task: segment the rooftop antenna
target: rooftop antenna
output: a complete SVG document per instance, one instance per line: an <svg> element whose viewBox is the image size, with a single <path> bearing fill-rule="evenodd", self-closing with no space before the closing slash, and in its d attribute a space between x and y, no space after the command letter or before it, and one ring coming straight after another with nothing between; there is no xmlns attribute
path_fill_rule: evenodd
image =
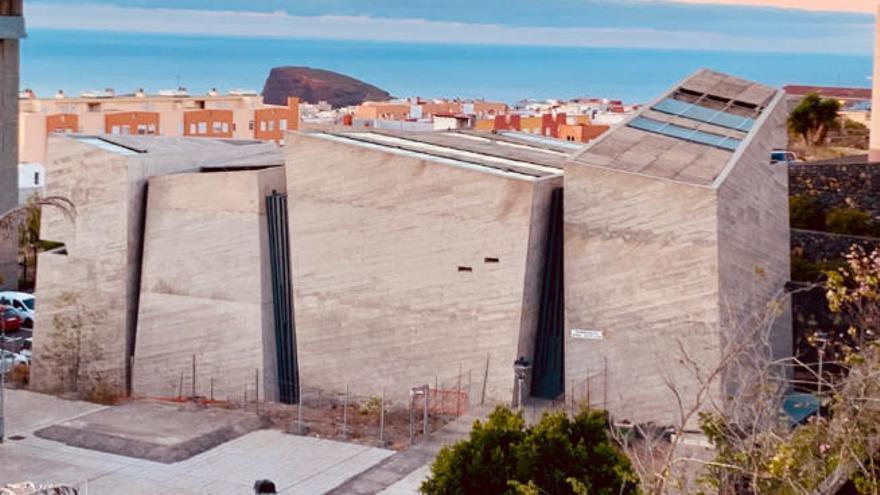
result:
<svg viewBox="0 0 880 495"><path fill-rule="evenodd" d="M181 87L181 77L178 73L175 77L176 77L176 87L179 88Z"/></svg>

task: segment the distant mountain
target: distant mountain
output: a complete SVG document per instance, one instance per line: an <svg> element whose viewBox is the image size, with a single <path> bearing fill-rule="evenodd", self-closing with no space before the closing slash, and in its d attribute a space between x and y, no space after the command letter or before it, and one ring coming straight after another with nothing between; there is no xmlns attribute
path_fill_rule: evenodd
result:
<svg viewBox="0 0 880 495"><path fill-rule="evenodd" d="M288 96L299 97L303 102L314 103L325 101L336 107L356 105L366 101L385 101L391 99L391 95L384 90L348 76L330 71L305 67L297 67L290 66L272 68L263 89L264 102L269 104L286 105Z"/></svg>

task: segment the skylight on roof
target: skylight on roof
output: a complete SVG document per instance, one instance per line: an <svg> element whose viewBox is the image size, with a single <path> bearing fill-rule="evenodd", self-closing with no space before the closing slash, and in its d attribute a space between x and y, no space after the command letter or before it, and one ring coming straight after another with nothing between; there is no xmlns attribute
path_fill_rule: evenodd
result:
<svg viewBox="0 0 880 495"><path fill-rule="evenodd" d="M628 124L630 127L641 130L700 144L704 144L735 152L742 140L725 136L679 126L644 117L637 117Z"/></svg>
<svg viewBox="0 0 880 495"><path fill-rule="evenodd" d="M721 110L712 109L702 106L697 103L692 103L680 101L672 98L667 98L662 101L653 107L653 109L661 112L723 127L741 131L750 131L756 121L753 118L745 117Z"/></svg>

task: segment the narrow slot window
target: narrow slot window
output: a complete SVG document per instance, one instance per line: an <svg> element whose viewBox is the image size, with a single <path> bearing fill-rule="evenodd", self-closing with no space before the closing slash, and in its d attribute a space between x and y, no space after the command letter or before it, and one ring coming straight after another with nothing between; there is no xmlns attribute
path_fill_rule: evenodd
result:
<svg viewBox="0 0 880 495"><path fill-rule="evenodd" d="M471 272L473 271L472 267L466 266L458 266L458 271L461 272Z"/></svg>
<svg viewBox="0 0 880 495"><path fill-rule="evenodd" d="M484 260L485 263L499 263L500 261L500 259L496 257L485 257Z"/></svg>

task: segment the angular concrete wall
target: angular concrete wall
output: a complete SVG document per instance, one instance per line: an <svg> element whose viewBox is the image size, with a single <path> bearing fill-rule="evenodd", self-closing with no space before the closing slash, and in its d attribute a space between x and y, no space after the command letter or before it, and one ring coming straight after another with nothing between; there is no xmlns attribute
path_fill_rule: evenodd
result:
<svg viewBox="0 0 880 495"><path fill-rule="evenodd" d="M675 355L680 342L690 356L707 366L719 360L718 242L715 192L711 188L680 183L571 162L565 172L565 374L567 389L584 390L589 376L592 405L606 408L617 418L673 424L679 409L665 382L670 379L688 395L698 387L696 378L680 365ZM603 340L572 338L572 329L603 331ZM575 399L583 402L583 391Z"/></svg>
<svg viewBox="0 0 880 495"><path fill-rule="evenodd" d="M67 197L78 207L74 224L57 209L45 208L42 219L41 239L65 243L66 254L46 252L39 254L36 295L40 306L34 329L34 361L31 376L31 388L42 391L63 391L72 389L75 357L67 348L76 337L62 335L63 327L56 328L55 317L76 317L77 310L83 322L80 373L80 386L99 378L117 391L124 391L127 346L126 319L129 302L126 287L128 276L127 256L133 242L127 205L128 165L125 158L77 141L54 140L49 152L47 194Z"/></svg>
<svg viewBox="0 0 880 495"><path fill-rule="evenodd" d="M75 223L71 223L58 210L45 209L40 238L65 243L66 254L40 253L36 294L40 301L40 311L35 322L32 385L36 390L51 391L70 390L73 382L70 377L70 359L56 359L63 339L55 325L55 315L73 315L73 308L62 296L75 296L81 306L80 313L88 328L80 381L79 392L87 392L100 381L117 394L128 393L130 358L134 350L138 302L141 284L141 262L147 182L150 177L192 171L241 157L247 158L271 146L214 146L202 148L167 141L157 138L149 142L157 148L168 147L166 152L128 154L113 152L113 145L102 149L70 137L51 137L46 168L47 177L46 194L68 197L76 207Z"/></svg>
<svg viewBox="0 0 880 495"><path fill-rule="evenodd" d="M472 376L471 400L479 400L486 362L489 355L487 399L510 401L513 393L513 362L530 344L523 334L533 331L534 314L523 309L524 302L536 301L536 274L526 266L539 256L533 250L541 246L541 226L534 221L549 200L539 198L561 182L559 177L533 181L505 177L399 154L302 135L290 135L287 169L294 305L299 366L303 387L345 392L347 385L357 395L378 395L384 390L391 399L404 400L410 387L453 380L461 369ZM487 263L484 258L497 258L499 263Z"/></svg>
<svg viewBox="0 0 880 495"><path fill-rule="evenodd" d="M785 284L790 278L790 240L788 195L788 171L786 166L771 165L767 157L773 149L784 148L787 142L786 123L788 111L780 96L779 103L765 110L763 128L752 139L744 144L731 161L736 164L719 179L718 196L719 272L721 314L723 334L736 346L736 342L742 339L753 341L764 334L763 328L772 327L768 351L777 358L792 356L793 341L790 302L784 293ZM768 306L774 301L779 303L779 308Z"/></svg>
<svg viewBox="0 0 880 495"><path fill-rule="evenodd" d="M272 399L277 395L271 281L268 257L265 196L276 190L285 191L284 168L263 170L170 175L150 179L139 312L133 375L133 395L171 398L177 395L180 377L184 380L184 395L191 395L193 355L196 361L196 395L224 399L254 398L258 379L260 397Z"/></svg>

